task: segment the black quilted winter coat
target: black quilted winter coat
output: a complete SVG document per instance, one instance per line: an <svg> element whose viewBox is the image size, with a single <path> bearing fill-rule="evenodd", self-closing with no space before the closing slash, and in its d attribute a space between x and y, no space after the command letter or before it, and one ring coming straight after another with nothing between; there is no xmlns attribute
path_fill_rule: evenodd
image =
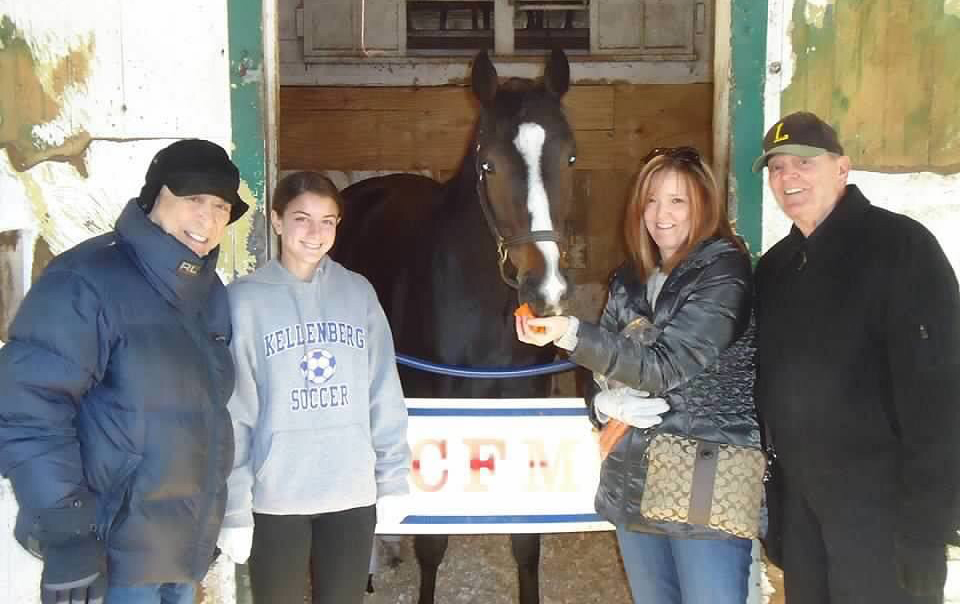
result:
<svg viewBox="0 0 960 604"><path fill-rule="evenodd" d="M644 487L646 468L645 451L651 437L659 432L688 436L713 442L760 447L752 390L754 379L754 332L751 319L751 268L748 256L727 239L712 238L699 245L668 275L652 310L648 301L646 283L639 281L629 263L617 271L610 284L608 300L599 324L580 323L577 345L570 355L571 360L606 377L666 399L671 408L658 426L646 432L631 428L603 463L596 501L597 512L608 521L635 530L691 538L729 538L727 534L703 526L647 521L640 513L640 502ZM651 319L654 329L639 341L620 336L620 330L639 317ZM592 403L599 388L592 384L587 397L592 421L597 422Z"/></svg>
<svg viewBox="0 0 960 604"><path fill-rule="evenodd" d="M228 347L231 335L226 291L215 271L217 249L202 260L154 224L132 200L120 215L115 231L89 240L58 256L28 292L10 329L11 339L0 351L0 472L11 479L22 516L70 506L81 500L95 501L94 532L106 545L109 581L114 587L201 579L210 565L224 511L227 476L233 463L233 432L226 404L234 385L234 368Z"/></svg>

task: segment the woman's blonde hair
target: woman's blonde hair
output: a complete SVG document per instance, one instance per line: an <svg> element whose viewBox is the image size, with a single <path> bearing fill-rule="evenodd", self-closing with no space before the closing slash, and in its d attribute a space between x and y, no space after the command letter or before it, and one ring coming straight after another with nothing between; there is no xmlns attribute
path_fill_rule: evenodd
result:
<svg viewBox="0 0 960 604"><path fill-rule="evenodd" d="M735 232L728 215L725 197L721 196L711 169L704 163L695 149L688 147L681 147L676 149L656 149L648 155L649 159L637 173L631 187L625 212L624 233L628 251L638 275L644 281L659 268L664 274L668 273L680 263L694 247L710 237L719 236L729 240L746 252L744 245ZM687 240L666 262L662 260L658 247L648 232L644 220L644 211L649 202L651 186L656 175L674 172L686 183L689 193L691 229Z"/></svg>

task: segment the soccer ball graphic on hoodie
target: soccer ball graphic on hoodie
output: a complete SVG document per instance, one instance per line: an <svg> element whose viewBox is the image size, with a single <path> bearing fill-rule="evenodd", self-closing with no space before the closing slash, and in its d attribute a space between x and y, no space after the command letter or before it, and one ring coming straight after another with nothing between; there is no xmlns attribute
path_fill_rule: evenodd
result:
<svg viewBox="0 0 960 604"><path fill-rule="evenodd" d="M306 379L311 383L315 385L319 385L328 381L335 375L336 369L336 359L329 351L322 349L312 349L303 358L300 363L300 369Z"/></svg>

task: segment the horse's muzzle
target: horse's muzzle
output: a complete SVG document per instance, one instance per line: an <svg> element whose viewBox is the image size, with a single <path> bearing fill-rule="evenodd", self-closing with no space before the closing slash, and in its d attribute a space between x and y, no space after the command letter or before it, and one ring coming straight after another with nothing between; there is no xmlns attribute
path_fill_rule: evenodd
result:
<svg viewBox="0 0 960 604"><path fill-rule="evenodd" d="M521 277L518 295L520 304L528 303L536 316L553 316L563 314L571 290L568 277L561 272L549 277L528 274Z"/></svg>

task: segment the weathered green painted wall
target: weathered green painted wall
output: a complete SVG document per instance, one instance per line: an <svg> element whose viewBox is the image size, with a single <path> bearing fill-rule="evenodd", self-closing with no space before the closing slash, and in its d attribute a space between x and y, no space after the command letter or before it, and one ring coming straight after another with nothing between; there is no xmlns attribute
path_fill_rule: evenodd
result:
<svg viewBox="0 0 960 604"><path fill-rule="evenodd" d="M960 1L950 0L797 0L793 7L790 41L795 58L792 80L783 92L781 103L783 114L800 109L814 111L837 128L846 150L857 169L886 172L932 171L951 174L960 170Z"/></svg>
<svg viewBox="0 0 960 604"><path fill-rule="evenodd" d="M752 162L760 154L764 130L763 115L764 79L766 58L767 14L767 0L733 0L731 7L731 57L732 85L730 96L731 134L730 176L736 204L737 230L745 239L753 256L757 257L761 250L762 181L751 172Z"/></svg>
<svg viewBox="0 0 960 604"><path fill-rule="evenodd" d="M228 4L228 25L233 146L232 158L240 170L241 177L248 190L244 196L251 205L251 210L235 233L231 252L236 259L234 267L236 274L244 274L265 262L267 245L265 223L266 193L266 149L264 77L263 9L261 0L231 0Z"/></svg>

